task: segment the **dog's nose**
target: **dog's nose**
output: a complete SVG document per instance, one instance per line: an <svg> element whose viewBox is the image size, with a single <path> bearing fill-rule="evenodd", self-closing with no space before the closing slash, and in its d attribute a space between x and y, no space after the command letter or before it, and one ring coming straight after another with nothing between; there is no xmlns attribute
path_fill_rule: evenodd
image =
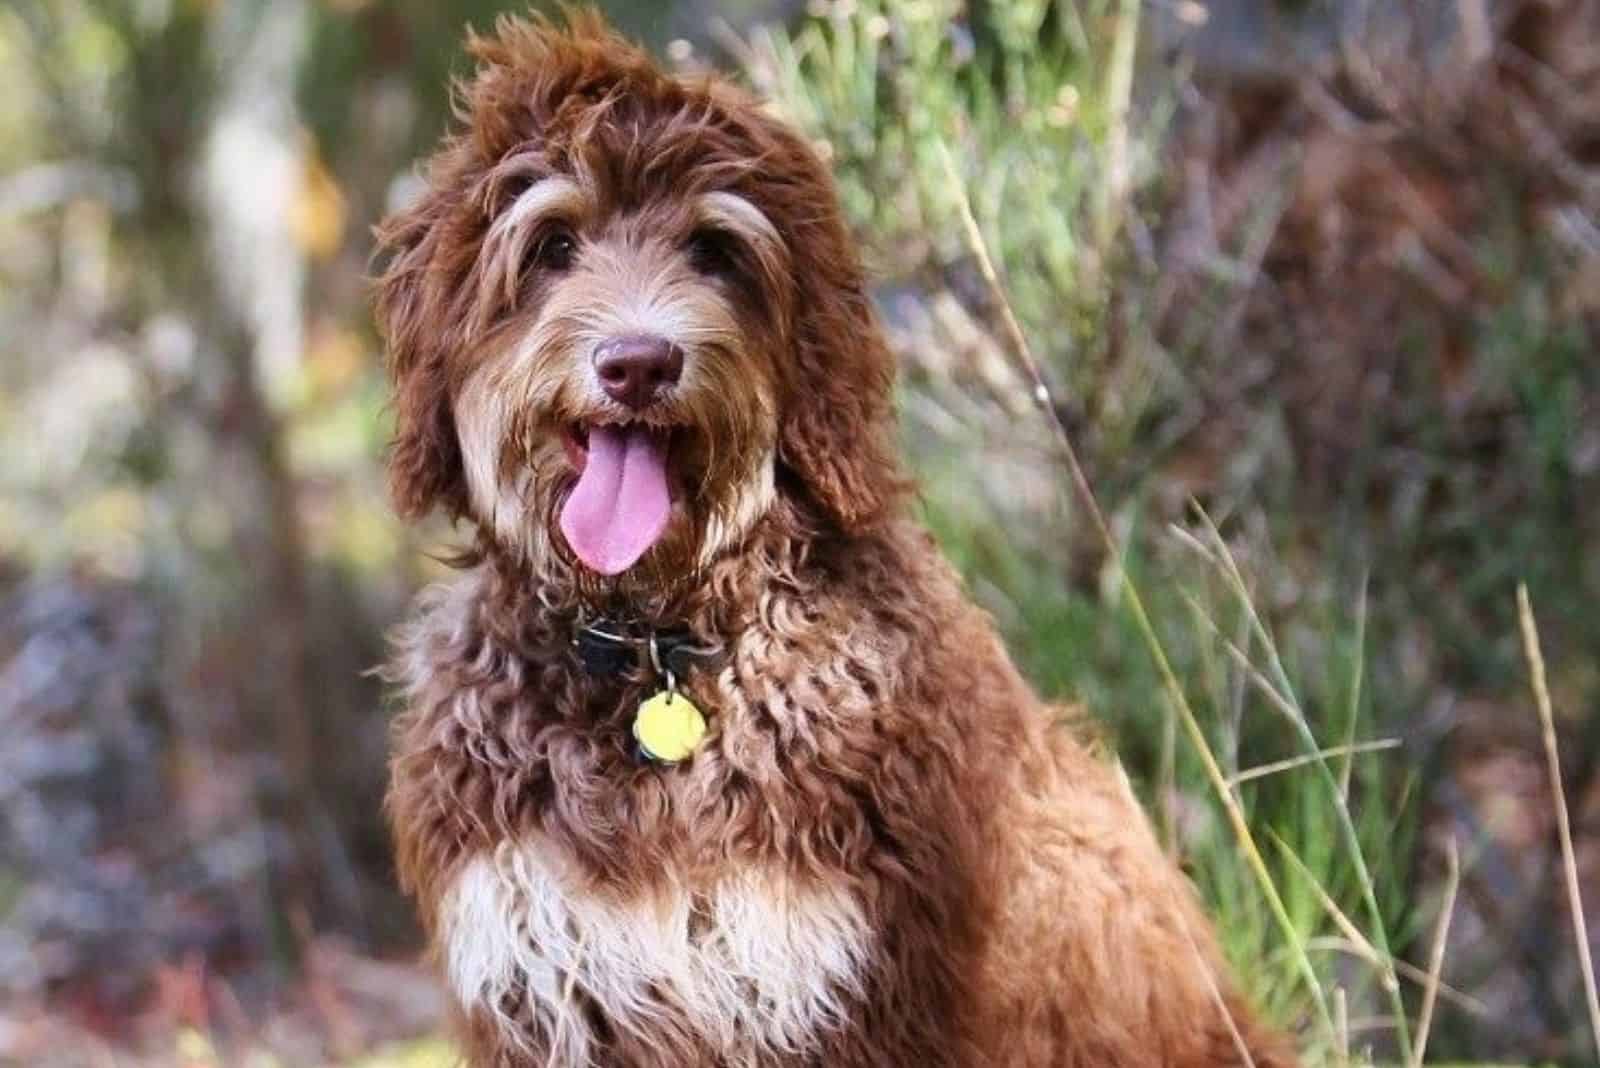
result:
<svg viewBox="0 0 1600 1068"><path fill-rule="evenodd" d="M654 402L660 394L680 381L684 362L682 350L664 338L648 335L634 335L609 339L598 346L594 354L594 365L603 389L612 399L632 409L642 409Z"/></svg>

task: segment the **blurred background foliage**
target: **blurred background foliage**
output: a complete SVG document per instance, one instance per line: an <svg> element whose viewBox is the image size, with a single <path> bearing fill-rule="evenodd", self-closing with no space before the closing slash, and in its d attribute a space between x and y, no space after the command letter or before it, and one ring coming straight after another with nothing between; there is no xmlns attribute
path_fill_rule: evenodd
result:
<svg viewBox="0 0 1600 1068"><path fill-rule="evenodd" d="M1437 918L1454 841L1462 867L1429 1055L1593 1064L1543 765L1516 640L1511 590L1526 580L1544 631L1584 885L1600 880L1600 371L1600 4L1589 0L1482 0L1396 5L1355 0L817 0L811 3L638 0L601 5L678 66L732 69L811 133L834 166L903 367L903 438L921 479L920 509L1041 688L1103 720L1165 838L1195 877L1252 992L1323 1061L1404 1053ZM371 224L416 190L415 162L443 128L464 25L486 28L510 0L10 0L0 8L0 747L0 1062L327 1064L436 1027L440 1000L409 960L415 934L393 887L380 815L388 709L368 669L452 531L398 526L383 495L384 380L366 299ZM1289 925L1268 908L1129 614L1123 576L1095 537L1014 361L1000 306L959 219L968 203L1194 710L1252 825ZM442 1063L432 1045L362 1063Z"/></svg>

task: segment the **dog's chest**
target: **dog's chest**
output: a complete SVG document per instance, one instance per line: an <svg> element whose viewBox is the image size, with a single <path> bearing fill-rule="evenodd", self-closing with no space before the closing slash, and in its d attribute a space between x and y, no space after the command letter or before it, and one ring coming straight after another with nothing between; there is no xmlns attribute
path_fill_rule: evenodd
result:
<svg viewBox="0 0 1600 1068"><path fill-rule="evenodd" d="M463 867L442 905L440 935L449 981L464 1006L486 1012L509 1034L558 1064L583 1065L594 1059L605 1042L601 1029L644 1043L689 1043L714 1051L730 1064L758 1063L775 1055L806 1053L829 1030L845 1025L863 980L871 947L863 908L843 889L803 885L756 870L736 871L703 888L664 881L644 895L622 899L586 891L572 877L551 843L538 841L474 858Z"/></svg>

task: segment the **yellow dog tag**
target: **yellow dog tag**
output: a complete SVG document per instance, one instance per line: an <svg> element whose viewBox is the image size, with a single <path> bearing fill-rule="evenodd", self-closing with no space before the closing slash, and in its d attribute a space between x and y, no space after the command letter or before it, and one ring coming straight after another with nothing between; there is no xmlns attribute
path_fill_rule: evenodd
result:
<svg viewBox="0 0 1600 1068"><path fill-rule="evenodd" d="M681 693L668 690L654 694L639 706L633 726L633 734L648 757L664 763L676 763L690 756L698 746L706 731L706 723L700 710Z"/></svg>

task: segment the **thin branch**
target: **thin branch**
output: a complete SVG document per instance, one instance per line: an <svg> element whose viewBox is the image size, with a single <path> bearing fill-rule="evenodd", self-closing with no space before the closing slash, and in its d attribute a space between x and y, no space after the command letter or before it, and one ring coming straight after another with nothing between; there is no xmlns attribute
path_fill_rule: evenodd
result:
<svg viewBox="0 0 1600 1068"><path fill-rule="evenodd" d="M1312 753L1256 766L1240 772L1230 778L1230 785L1236 786L1243 783L1291 770L1332 757L1345 757L1398 748L1403 743L1397 738L1387 738L1367 742L1353 743L1322 749Z"/></svg>
<svg viewBox="0 0 1600 1068"><path fill-rule="evenodd" d="M1595 970L1591 954L1568 811L1563 789L1557 738L1554 725L1554 717L1546 680L1545 666L1536 624L1525 584L1519 583L1517 590L1517 606L1525 653L1530 667L1532 687L1540 720L1562 853L1564 873L1574 935L1584 983L1592 1037L1597 1054L1600 1054L1600 997L1597 993Z"/></svg>
<svg viewBox="0 0 1600 1068"><path fill-rule="evenodd" d="M1491 1018L1490 1008L1481 1000L1441 980L1438 989L1439 1000L1451 1003L1464 1011L1480 1018ZM1341 937L1327 936L1308 940L1308 948L1314 951L1335 951L1349 955L1366 964L1376 967L1376 961L1361 947ZM1398 958L1394 963L1399 976L1420 988L1428 982L1427 970Z"/></svg>
<svg viewBox="0 0 1600 1068"><path fill-rule="evenodd" d="M1336 1028L1335 1037L1335 1064L1340 1068L1348 1068L1350 1061L1349 1040L1350 1034L1347 995L1343 986L1337 986L1334 991Z"/></svg>
<svg viewBox="0 0 1600 1068"><path fill-rule="evenodd" d="M1416 1039L1411 1062L1412 1068L1421 1068L1426 1051L1435 1005L1441 985L1443 963L1460 880L1460 865L1457 845L1453 836L1449 841L1446 855L1448 867L1444 898L1430 953L1429 967L1418 1018Z"/></svg>
<svg viewBox="0 0 1600 1068"><path fill-rule="evenodd" d="M1237 1054L1245 1068L1257 1068L1256 1062L1218 985L1212 969L1182 914L1177 912L1176 918L1190 948L1198 971L1204 982L1207 992L1224 1024Z"/></svg>

